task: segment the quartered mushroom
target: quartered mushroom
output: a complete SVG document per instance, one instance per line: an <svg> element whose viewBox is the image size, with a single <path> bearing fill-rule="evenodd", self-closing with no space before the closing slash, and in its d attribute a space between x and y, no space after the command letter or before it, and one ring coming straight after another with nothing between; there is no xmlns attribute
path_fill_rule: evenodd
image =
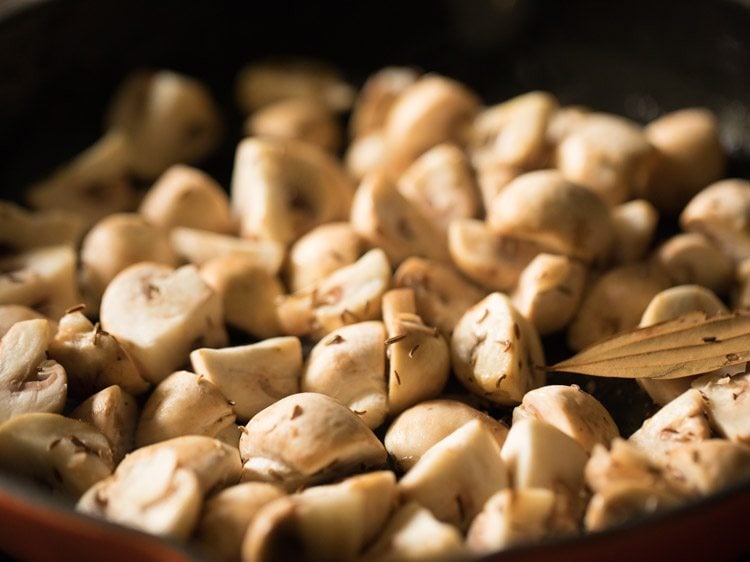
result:
<svg viewBox="0 0 750 562"><path fill-rule="evenodd" d="M134 442L138 413L138 408L135 398L123 390L120 386L112 385L92 395L84 401L70 413L70 417L88 423L100 431L107 439L111 446L113 462L117 465L134 447Z"/></svg>
<svg viewBox="0 0 750 562"><path fill-rule="evenodd" d="M131 266L116 276L106 289L101 303L101 325L109 333L127 350L136 363L144 379L157 384L185 362L191 349L202 346L219 347L226 343L227 337L224 327L221 298L200 277L194 266L186 266L176 269L163 265L146 262Z"/></svg>
<svg viewBox="0 0 750 562"><path fill-rule="evenodd" d="M98 430L86 423L52 413L26 413L4 422L0 427L0 466L5 470L40 481L66 496L76 499L94 484L108 477L113 469L112 452L107 438Z"/></svg>
<svg viewBox="0 0 750 562"><path fill-rule="evenodd" d="M300 342L296 337L281 337L268 339L254 344L217 349L203 348L195 350L189 355L194 371L213 383L231 403L234 412L241 421L249 420L259 412L280 399L300 391L300 378L302 370L302 350Z"/></svg>
<svg viewBox="0 0 750 562"><path fill-rule="evenodd" d="M529 418L545 422L555 427L572 438L590 454L596 444L608 445L619 433L617 426L609 413L597 399L576 386L548 385L530 391L525 394L521 403L513 412L513 422Z"/></svg>
<svg viewBox="0 0 750 562"><path fill-rule="evenodd" d="M350 120L350 136L356 140L383 128L392 105L401 93L418 80L419 74L415 69L407 67L386 67L369 76L360 91L355 102Z"/></svg>
<svg viewBox="0 0 750 562"><path fill-rule="evenodd" d="M417 313L429 325L437 327L445 338L450 338L456 324L466 310L484 297L486 293L463 277L451 266L443 263L416 257L410 257L401 264L394 274L394 287L411 288L414 292Z"/></svg>
<svg viewBox="0 0 750 562"><path fill-rule="evenodd" d="M268 338L280 335L281 329L277 315L277 301L284 294L284 288L278 277L259 265L256 260L246 254L229 254L211 259L203 263L199 271L201 276L210 287L221 296L223 303L224 319L227 324L260 339Z"/></svg>
<svg viewBox="0 0 750 562"><path fill-rule="evenodd" d="M35 212L29 211L10 201L0 200L0 247L4 251L18 252L24 250L52 245L69 244L75 247L79 242L85 227L84 221L74 213L55 209Z"/></svg>
<svg viewBox="0 0 750 562"><path fill-rule="evenodd" d="M492 432L481 422L475 419L465 424L438 442L425 452L418 461L398 483L399 494L402 502L415 501L429 510L440 521L454 525L465 531L490 497L499 490L508 486L508 473L500 455L500 448Z"/></svg>
<svg viewBox="0 0 750 562"><path fill-rule="evenodd" d="M405 472L409 471L432 446L470 421L477 420L490 431L498 446L502 447L508 432L508 427L502 422L464 403L447 399L437 399L424 401L404 411L392 422L385 435L384 442L386 449L398 468Z"/></svg>
<svg viewBox="0 0 750 562"><path fill-rule="evenodd" d="M222 393L220 388L207 378L188 371L177 371L163 379L154 389L144 404L138 423L135 436L136 447L141 447L186 435L200 435L214 437L222 430L234 424L236 416L231 404Z"/></svg>
<svg viewBox="0 0 750 562"><path fill-rule="evenodd" d="M587 273L586 267L580 262L565 256L540 253L523 269L511 298L514 305L521 314L530 321L540 335L546 335L563 329L574 317L582 299Z"/></svg>
<svg viewBox="0 0 750 562"><path fill-rule="evenodd" d="M702 286L719 294L723 294L732 283L734 276L734 264L730 258L719 250L711 240L702 234L697 232L677 234L668 239L655 250L653 257L654 261L660 265L675 285L693 284Z"/></svg>
<svg viewBox="0 0 750 562"><path fill-rule="evenodd" d="M33 412L51 412L58 413L62 411L67 397L67 376L64 368L54 360L49 360L46 354L52 335L50 322L44 318L16 322L0 340L0 423L23 414Z"/></svg>
<svg viewBox="0 0 750 562"><path fill-rule="evenodd" d="M350 176L359 181L371 173L382 171L385 166L386 150L384 133L378 131L353 139L347 148L344 157L344 161L345 167Z"/></svg>
<svg viewBox="0 0 750 562"><path fill-rule="evenodd" d="M240 451L245 462L243 470L243 480L268 482L279 485L288 490L294 490L301 486L315 485L361 470L382 466L386 461L387 454L382 444L362 420L349 409L327 396L316 393L300 393L283 398L260 412L249 421L240 442Z"/></svg>
<svg viewBox="0 0 750 562"><path fill-rule="evenodd" d="M747 481L750 473L750 447L743 443L737 443L722 439L708 439L703 441L681 445L668 452L664 463L665 471L669 478L696 495L706 495L720 491L734 484Z"/></svg>
<svg viewBox="0 0 750 562"><path fill-rule="evenodd" d="M538 335L533 327L515 308L508 297L500 293L492 293L467 311L456 326L451 339L451 354L453 370L461 383L473 393L494 403L504 405L517 405L526 392L543 384L545 378L543 349Z"/></svg>
<svg viewBox="0 0 750 562"><path fill-rule="evenodd" d="M396 486L393 472L379 471L352 477L337 484L312 487L300 493L283 497L267 504L256 513L245 536L242 547L242 560L246 562L274 562L282 560L316 561L329 560L351 561L356 559L366 545L370 543L381 531L396 503Z"/></svg>
<svg viewBox="0 0 750 562"><path fill-rule="evenodd" d="M365 177L357 190L352 203L350 221L355 231L373 246L381 248L387 255L391 263L396 266L412 255L446 262L449 260L444 233L422 213L418 206L406 199L399 191L396 185L384 173L374 173Z"/></svg>
<svg viewBox="0 0 750 562"><path fill-rule="evenodd" d="M8 304L0 305L0 339L6 334L15 323L27 320L43 319L47 319L44 315L24 305Z"/></svg>
<svg viewBox="0 0 750 562"><path fill-rule="evenodd" d="M655 488L645 483L633 483L612 487L593 495L587 507L583 525L588 532L599 531L620 525L629 521L640 519L658 512L664 511L677 507L685 501L682 495L670 489Z"/></svg>
<svg viewBox="0 0 750 562"><path fill-rule="evenodd" d="M195 168L181 164L177 164L167 169L146 193L137 211L151 224L166 229L181 226L225 234L233 231L233 223L230 213L228 196L221 187L210 176Z"/></svg>
<svg viewBox="0 0 750 562"><path fill-rule="evenodd" d="M282 330L291 335L303 336L307 335L316 340L339 327L363 321L379 319L381 312L381 298L390 285L391 268L385 253L381 249L377 248L366 253L354 263L336 270L313 285L287 296L279 303L277 311Z"/></svg>
<svg viewBox="0 0 750 562"><path fill-rule="evenodd" d="M369 428L374 429L381 425L389 412L388 393L386 378L386 357L384 346L387 337L384 325L379 321L368 321L349 325L334 330L315 345L308 356L301 382L301 391L306 392L316 392L330 396L353 411Z"/></svg>
<svg viewBox="0 0 750 562"><path fill-rule="evenodd" d="M747 414L747 408L750 398L750 376L747 372L746 365L739 365L707 374L693 381L690 393L698 392L705 405L710 423L719 434L734 442L750 444L750 418ZM709 434L707 429L697 434L703 439L708 438Z"/></svg>
<svg viewBox="0 0 750 562"><path fill-rule="evenodd" d="M612 209L612 223L614 234L614 240L612 248L612 256L614 261L619 264L636 262L642 260L646 255L655 235L659 219L659 213L651 203L644 199L636 199L618 205Z"/></svg>

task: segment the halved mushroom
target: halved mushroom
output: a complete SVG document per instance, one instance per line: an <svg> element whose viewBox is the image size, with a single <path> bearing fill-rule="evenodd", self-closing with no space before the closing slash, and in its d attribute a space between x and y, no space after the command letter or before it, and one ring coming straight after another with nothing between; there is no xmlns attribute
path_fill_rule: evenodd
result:
<svg viewBox="0 0 750 562"><path fill-rule="evenodd" d="M61 412L64 406L67 394L67 379L65 369L55 361L47 359L46 353L52 336L50 322L45 319L35 319L15 323L0 341L0 423L22 414L33 412Z"/></svg>
<svg viewBox="0 0 750 562"><path fill-rule="evenodd" d="M658 211L652 204L643 199L635 199L619 205L612 209L612 222L614 234L614 240L612 251L614 261L621 264L637 262L644 258L654 237L659 219Z"/></svg>
<svg viewBox="0 0 750 562"><path fill-rule="evenodd" d="M487 221L491 229L496 233L535 241L552 253L559 253L588 262L604 260L609 254L614 234L610 211L598 196L587 189L568 182L560 172L551 169L523 174L511 182L498 194L487 211Z"/></svg>
<svg viewBox="0 0 750 562"><path fill-rule="evenodd" d="M398 190L395 184L382 173L374 173L365 177L357 190L352 203L350 222L355 231L372 245L381 248L387 255L391 263L396 267L409 256L418 256L448 262L448 255L444 233L424 216L416 205L405 198Z"/></svg>
<svg viewBox="0 0 750 562"><path fill-rule="evenodd" d="M374 429L380 426L388 413L388 394L386 386L386 361L383 342L387 339L383 323L378 321L369 321L354 324L336 329L315 345L308 357L301 383L301 391L306 392L316 392L330 396L351 409L369 428Z"/></svg>
<svg viewBox="0 0 750 562"><path fill-rule="evenodd" d="M608 445L615 438L619 436L619 431L612 417L598 400L575 385L570 386L558 385L549 385L529 391L524 396L522 402L513 412L513 423L523 419L531 418L550 424L572 438L589 454L596 444Z"/></svg>
<svg viewBox="0 0 750 562"><path fill-rule="evenodd" d="M385 435L384 442L386 449L398 468L405 472L409 471L432 446L470 421L477 419L490 432L500 448L502 447L508 432L508 427L502 422L466 404L453 400L439 399L422 402L404 411L392 422Z"/></svg>
<svg viewBox="0 0 750 562"><path fill-rule="evenodd" d="M417 81L419 74L415 69L406 67L386 67L369 76L359 93L355 102L350 120L350 136L354 139L361 138L369 134L382 129L385 125L388 113L395 101L401 93Z"/></svg>
<svg viewBox="0 0 750 562"><path fill-rule="evenodd" d="M584 520L584 525L587 531L599 531L676 507L685 501L682 495L671 490L659 487L653 487L647 482L641 482L614 486L594 495L588 505Z"/></svg>
<svg viewBox="0 0 750 562"><path fill-rule="evenodd" d="M242 237L268 239L286 245L319 224L347 218L354 191L354 185L335 159L314 146L291 140L247 138L237 146L231 189L232 210L240 221L240 233Z"/></svg>
<svg viewBox="0 0 750 562"><path fill-rule="evenodd" d="M186 435L203 435L213 438L222 430L234 424L235 414L231 404L218 387L205 377L186 371L177 371L163 379L154 389L145 403L139 420L135 436L136 446L141 447Z"/></svg>
<svg viewBox="0 0 750 562"><path fill-rule="evenodd" d="M746 444L736 443L723 439L708 439L703 441L681 445L668 452L665 461L665 471L668 477L695 494L706 495L720 491L733 484L747 480L750 474L750 448Z"/></svg>
<svg viewBox="0 0 750 562"><path fill-rule="evenodd" d="M74 249L66 244L33 249L18 254L0 257L0 304L18 304L27 306L54 320L58 319L68 308L81 302L76 281L76 254Z"/></svg>
<svg viewBox="0 0 750 562"><path fill-rule="evenodd" d="M226 343L227 337L223 324L222 304L220 297L203 282L194 266L184 266L176 270L164 265L146 262L131 266L117 275L107 288L102 299L101 312L102 327L116 338L130 354L145 379L153 383L158 383L185 362L191 349L202 346L219 347Z"/></svg>
<svg viewBox="0 0 750 562"><path fill-rule="evenodd" d="M231 403L234 411L240 420L249 420L259 412L282 398L299 392L302 367L302 350L300 342L296 337L281 337L268 339L254 344L218 349L203 348L197 349L189 355L194 371L210 380Z"/></svg>
<svg viewBox="0 0 750 562"><path fill-rule="evenodd" d="M450 371L450 353L446 341L436 328L426 326L416 311L414 291L408 288L390 290L383 297L382 309L387 338L385 342L388 361L388 403L389 413L396 414L413 405L424 400L434 398L441 392L447 381Z"/></svg>
<svg viewBox="0 0 750 562"><path fill-rule="evenodd" d="M544 253L540 253L523 269L516 287L511 296L511 300L520 313L531 322L540 335L546 335L563 329L574 317L582 300L587 272L583 264L568 257Z"/></svg>
<svg viewBox="0 0 750 562"><path fill-rule="evenodd" d="M277 484L289 490L325 482L356 471L381 466L386 462L387 454L382 444L361 419L349 409L327 396L315 393L300 393L283 398L260 412L249 421L240 442L240 449L244 462L243 481L262 481Z"/></svg>
<svg viewBox="0 0 750 562"><path fill-rule="evenodd" d="M352 264L338 269L315 284L284 298L278 307L278 315L283 330L288 334L301 336L308 335L313 339L318 340L331 331L342 326L368 320L374 320L380 317L382 296L390 285L391 269L385 254L381 249L377 248L368 252Z"/></svg>
<svg viewBox="0 0 750 562"><path fill-rule="evenodd" d="M5 470L38 480L69 497L76 499L93 485L111 474L113 467L112 451L105 436L89 424L52 413L26 413L4 422L0 427L0 466Z"/></svg>
<svg viewBox="0 0 750 562"><path fill-rule="evenodd" d="M83 220L74 213L60 210L52 210L37 212L31 212L9 201L0 200L0 248L4 251L8 250L16 252L33 248L53 245L68 244L76 247L82 235L85 226Z"/></svg>
<svg viewBox="0 0 750 562"><path fill-rule="evenodd" d="M741 443L750 444L750 417L746 414L750 396L750 375L746 371L746 365L723 369L701 376L692 382L692 389L688 392L693 393L697 392L704 402L700 403L706 408L709 420L718 433L732 441ZM698 435L705 440L710 435L707 429Z"/></svg>
<svg viewBox="0 0 750 562"><path fill-rule="evenodd" d="M482 508L487 499L499 490L508 486L508 473L500 455L500 448L492 432L476 419L465 424L432 446L406 474L397 485L402 502L415 501L430 510L438 520L455 525L465 531Z"/></svg>
<svg viewBox="0 0 750 562"><path fill-rule="evenodd" d="M107 439L110 444L115 465L119 463L134 447L134 439L138 414L138 407L133 396L122 390L120 386L112 385L92 395L70 413L70 417L88 423L100 431Z"/></svg>
<svg viewBox="0 0 750 562"><path fill-rule="evenodd" d="M450 337L457 322L468 308L478 302L486 293L465 279L452 267L443 263L416 257L410 257L401 264L394 275L394 287L410 287L414 292L417 313L429 325L437 327L446 339Z"/></svg>
<svg viewBox="0 0 750 562"><path fill-rule="evenodd" d="M6 334L15 323L27 320L42 319L47 319L44 315L24 305L8 304L0 305L0 339Z"/></svg>
<svg viewBox="0 0 750 562"><path fill-rule="evenodd" d="M276 309L278 299L283 295L284 289L278 278L257 264L256 260L244 254L230 254L211 259L200 266L200 275L213 290L221 296L223 302L224 318L226 323L260 339L278 336L281 332Z"/></svg>
<svg viewBox="0 0 750 562"><path fill-rule="evenodd" d="M532 325L515 309L508 297L500 293L492 293L468 310L457 324L451 340L452 366L459 381L472 392L496 404L515 405L519 403L526 392L543 384L545 376L543 351L539 337Z"/></svg>
<svg viewBox="0 0 750 562"><path fill-rule="evenodd" d="M721 252L714 243L701 233L693 232L677 234L668 239L655 250L653 258L664 270L675 285L693 284L703 286L710 290L720 294L724 293L733 281L734 273L734 265L731 259Z"/></svg>
<svg viewBox="0 0 750 562"><path fill-rule="evenodd" d="M150 224L166 229L180 226L225 234L234 230L230 214L228 196L224 191L210 176L195 168L181 164L176 164L167 169L152 186L143 198L138 211Z"/></svg>

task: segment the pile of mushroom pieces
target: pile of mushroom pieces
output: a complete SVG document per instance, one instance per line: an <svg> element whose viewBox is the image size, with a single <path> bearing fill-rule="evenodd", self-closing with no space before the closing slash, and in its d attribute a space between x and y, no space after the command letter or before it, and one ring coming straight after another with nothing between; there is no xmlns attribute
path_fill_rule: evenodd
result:
<svg viewBox="0 0 750 562"><path fill-rule="evenodd" d="M415 560L463 557L553 537L600 530L716 491L747 476L750 466L749 376L743 366L688 378L641 383L660 409L626 440L601 402L577 386L547 385L541 336L565 331L574 352L616 333L661 322L698 309L710 314L750 305L750 182L723 178L726 162L715 116L699 107L666 114L644 127L621 117L558 103L549 93L531 92L487 108L469 88L449 78L408 68L386 68L370 76L358 94L334 69L316 61L252 63L237 77L237 100L247 119L236 157L229 195L209 175L192 167L218 147L223 127L208 89L191 78L166 71L134 74L119 90L106 117L107 131L97 143L27 192L31 211L7 201L0 204L0 466L43 482L84 512L170 539L192 541L216 560ZM659 217L677 217L684 232L655 243ZM342 153L343 118L348 112L348 144Z"/></svg>

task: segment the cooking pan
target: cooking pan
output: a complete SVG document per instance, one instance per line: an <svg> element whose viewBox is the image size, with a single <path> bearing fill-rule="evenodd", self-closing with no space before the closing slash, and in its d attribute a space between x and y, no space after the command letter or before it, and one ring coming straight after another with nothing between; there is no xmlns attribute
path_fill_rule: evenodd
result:
<svg viewBox="0 0 750 562"><path fill-rule="evenodd" d="M201 167L227 186L241 120L233 106L232 85L236 71L246 62L269 55L305 55L335 62L352 82L359 83L371 72L385 65L404 64L446 74L468 83L490 103L533 89L549 90L564 104L582 104L644 122L672 109L706 105L719 116L724 144L730 152L729 176L750 177L750 2L735 0L631 0L627 2L530 0L457 0L353 2L242 2L192 1L0 0L0 196L21 201L23 190L100 137L105 106L124 75L137 67L170 68L198 77L209 85L224 111L228 130L223 148ZM485 560L600 560L604 559L673 560L734 560L750 552L750 535L743 530L750 507L750 485L742 485L670 512L601 533L515 549L491 556ZM199 554L151 537L72 513L68 505L11 476L0 474L0 551L23 560L137 560L171 561L201 559ZM593 390L613 415L624 436L633 431L654 407L634 382L598 380ZM553 337L545 343L550 362L562 358L566 349ZM571 375L556 375L552 382L590 382ZM668 218L660 225L664 234L677 228Z"/></svg>

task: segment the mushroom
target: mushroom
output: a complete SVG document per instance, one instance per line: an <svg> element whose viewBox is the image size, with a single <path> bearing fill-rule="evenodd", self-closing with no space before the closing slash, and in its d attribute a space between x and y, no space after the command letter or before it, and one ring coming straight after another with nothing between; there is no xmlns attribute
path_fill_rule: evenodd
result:
<svg viewBox="0 0 750 562"><path fill-rule="evenodd" d="M619 487L634 487L643 486L673 492L680 492L673 485L674 479L668 479L662 466L650 458L638 447L630 441L617 437L610 443L608 451L605 445L596 444L591 452L591 456L586 465L585 472L586 483L591 490L596 493L606 493Z"/></svg>
<svg viewBox="0 0 750 562"><path fill-rule="evenodd" d="M508 184L496 197L487 211L487 221L490 228L497 234L513 236L534 241L552 253L559 253L588 262L604 260L609 254L614 235L614 231L609 210L599 197L587 189L567 181L559 171L545 170L523 174Z"/></svg>
<svg viewBox="0 0 750 562"><path fill-rule="evenodd" d="M619 264L638 262L644 258L654 238L659 219L658 211L652 204L643 199L636 199L618 205L612 209L612 222L614 234L614 240L612 248L612 256L615 262Z"/></svg>
<svg viewBox="0 0 750 562"><path fill-rule="evenodd" d="M230 215L228 196L224 191L210 176L195 168L181 164L176 164L167 169L146 193L137 211L151 224L168 230L176 226L180 226L226 234L233 230L233 222Z"/></svg>
<svg viewBox="0 0 750 562"><path fill-rule="evenodd" d="M244 426L235 424L231 424L218 432L214 437L217 440L235 449L239 449L239 443Z"/></svg>
<svg viewBox="0 0 750 562"><path fill-rule="evenodd" d="M229 254L214 258L202 264L199 271L202 278L222 298L225 322L229 325L261 339L277 336L282 332L277 315L277 300L282 297L284 289L278 278L257 264L256 260L244 254Z"/></svg>
<svg viewBox="0 0 750 562"><path fill-rule="evenodd" d="M331 331L342 326L379 318L381 311L381 299L390 284L391 269L385 254L381 249L377 248L368 252L352 264L338 269L315 284L286 297L278 306L278 315L283 331L289 334L301 336L308 335L313 339L318 340Z"/></svg>
<svg viewBox="0 0 750 562"><path fill-rule="evenodd" d="M475 164L477 183L481 195L482 205L484 210L490 209L493 200L507 185L524 173L523 169L492 162L479 165Z"/></svg>
<svg viewBox="0 0 750 562"><path fill-rule="evenodd" d="M418 206L406 199L398 190L395 184L382 173L374 173L365 177L357 190L352 204L350 221L355 231L373 246L381 248L387 255L391 264L397 266L407 258L413 255L448 262L448 256L444 233L434 224L423 215Z"/></svg>
<svg viewBox="0 0 750 562"><path fill-rule="evenodd" d="M65 369L55 361L47 359L46 353L52 336L50 322L44 319L34 319L15 323L0 340L0 423L26 413L35 412L51 412L58 413L63 410L67 394L67 379Z"/></svg>
<svg viewBox="0 0 750 562"><path fill-rule="evenodd" d="M470 421L477 419L491 433L498 446L502 447L508 432L508 427L502 422L464 403L447 399L426 400L403 411L391 424L385 435L384 443L387 451L397 467L405 472L409 471L432 446Z"/></svg>
<svg viewBox="0 0 750 562"><path fill-rule="evenodd" d="M631 483L626 485L614 486L594 495L588 505L584 520L585 529L590 532L604 530L631 521L673 508L684 502L683 496L671 490L662 488L655 488L646 483Z"/></svg>
<svg viewBox="0 0 750 562"><path fill-rule="evenodd" d="M285 140L295 140L311 144L327 152L336 153L340 147L342 131L334 113L318 100L303 98L290 98L267 104L249 116L244 125L244 130L247 135Z"/></svg>
<svg viewBox="0 0 750 562"><path fill-rule="evenodd" d="M74 247L78 245L85 226L83 220L74 213L53 209L45 211L31 212L10 201L0 200L0 248L4 251L18 252L34 248L62 244L69 244Z"/></svg>
<svg viewBox="0 0 750 562"><path fill-rule="evenodd" d="M147 223L142 216L132 213L111 214L97 222L84 238L80 254L82 291L90 309L95 313L97 309L103 293L107 286L118 273L132 264L147 261L172 265L176 265L176 257L170 245L167 233L160 228Z"/></svg>
<svg viewBox="0 0 750 562"><path fill-rule="evenodd" d="M450 353L447 343L436 328L426 326L416 311L414 290L407 288L389 290L383 297L382 309L387 338L385 342L388 361L388 403L389 413L396 414L413 405L424 400L434 398L441 392L447 381L450 370Z"/></svg>
<svg viewBox="0 0 750 562"><path fill-rule="evenodd" d="M6 334L15 323L26 320L43 319L47 319L44 315L24 305L8 304L0 305L0 339Z"/></svg>
<svg viewBox="0 0 750 562"><path fill-rule="evenodd" d="M227 337L223 324L222 306L220 297L203 282L194 266L184 266L176 270L164 265L144 262L132 266L119 273L108 286L102 298L101 311L101 325L109 333L128 351L145 379L155 384L159 382L185 362L191 349L202 346L219 347L226 343Z"/></svg>
<svg viewBox="0 0 750 562"><path fill-rule="evenodd" d="M734 310L743 309L750 309L750 259L746 259L739 263L736 268L734 276L735 284L731 297L732 304Z"/></svg>
<svg viewBox="0 0 750 562"><path fill-rule="evenodd" d="M234 562L241 559L242 543L246 531L261 508L273 501L284 496L284 492L278 487L263 483L248 482L229 487L206 500L195 537L202 550L213 558L222 562Z"/></svg>
<svg viewBox="0 0 750 562"><path fill-rule="evenodd" d="M473 393L494 403L504 405L517 405L526 392L543 384L545 378L543 349L538 335L533 327L513 306L509 298L501 293L492 293L469 309L457 324L451 340L451 354L453 370L461 383Z"/></svg>
<svg viewBox="0 0 750 562"><path fill-rule="evenodd" d="M344 157L344 164L350 176L359 181L369 174L382 170L385 166L386 150L384 134L380 131L378 131L353 139L347 148Z"/></svg>
<svg viewBox="0 0 750 562"><path fill-rule="evenodd" d="M398 190L406 199L417 207L421 213L425 217L441 230L445 231L453 219L473 217L477 215L480 205L478 190L471 165L465 153L455 144L446 143L435 146L417 158L398 179Z"/></svg>
<svg viewBox="0 0 750 562"><path fill-rule="evenodd" d="M692 395L697 392L702 399L701 405L705 407L711 424L719 434L734 442L750 444L750 419L746 414L748 401L750 397L750 375L746 371L745 364L720 370L703 375L692 382L692 390L686 391ZM701 432L697 432L700 440L708 438L709 430L701 425Z"/></svg>
<svg viewBox="0 0 750 562"><path fill-rule="evenodd" d="M591 114L591 110L585 106L577 105L570 105L560 107L550 116L546 133L546 139L548 147L554 151L561 142L569 135L576 131L587 119Z"/></svg>
<svg viewBox="0 0 750 562"><path fill-rule="evenodd" d="M292 140L246 138L237 146L231 189L231 209L240 221L240 233L242 237L268 239L287 245L319 224L347 218L354 191L354 185L334 157L311 145Z"/></svg>
<svg viewBox="0 0 750 562"><path fill-rule="evenodd" d="M668 113L651 122L644 130L647 139L655 149L655 162L649 180L642 188L640 195L647 198L666 214L676 215L695 194L704 187L720 179L724 174L727 157L719 136L719 124L716 115L706 108L689 108Z"/></svg>
<svg viewBox="0 0 750 562"><path fill-rule="evenodd" d="M413 68L392 66L384 68L370 75L362 87L354 104L350 121L350 135L355 141L383 128L390 110L396 100L401 93L416 82L420 74Z"/></svg>
<svg viewBox="0 0 750 562"><path fill-rule="evenodd" d="M479 301L486 293L465 279L451 266L439 262L416 257L409 257L401 264L394 274L394 286L410 288L414 291L417 314L429 325L437 327L445 338L449 339L457 322L468 308Z"/></svg>
<svg viewBox="0 0 750 562"><path fill-rule="evenodd" d="M76 254L74 249L66 244L33 249L17 254L0 257L0 304L17 304L27 306L49 318L56 320L70 307L81 303L76 280Z"/></svg>
<svg viewBox="0 0 750 562"><path fill-rule="evenodd" d="M505 465L500 456L500 448L492 432L479 420L475 419L468 422L429 448L398 483L399 494L402 502L415 501L429 510L440 521L454 525L465 531L490 496L508 485L508 477Z"/></svg>
<svg viewBox="0 0 750 562"><path fill-rule="evenodd" d="M302 367L302 347L297 337L279 337L265 340L254 344L217 349L203 348L195 350L189 355L194 371L215 385L230 402L234 412L240 420L249 420L259 412L283 397L299 392Z"/></svg>
<svg viewBox="0 0 750 562"><path fill-rule="evenodd" d="M523 397L521 404L513 410L513 423L525 419L535 419L552 425L576 441L589 454L596 444L608 445L615 438L619 436L618 428L611 416L598 400L575 385L568 386L560 385L548 385L527 392Z"/></svg>
<svg viewBox="0 0 750 562"><path fill-rule="evenodd" d="M587 271L583 264L568 257L544 253L540 253L524 268L518 279L517 285L511 296L512 303L522 315L530 321L540 335L546 335L563 329L574 317L582 299Z"/></svg>
<svg viewBox="0 0 750 562"><path fill-rule="evenodd" d="M608 205L613 206L628 200L634 194L641 193L649 179L655 157L653 148L639 125L622 117L600 113L592 113L585 116L575 128L560 141L555 154L556 166L567 180L586 187L601 197Z"/></svg>
<svg viewBox="0 0 750 562"><path fill-rule="evenodd" d="M68 497L76 499L93 485L111 474L113 467L112 451L106 437L99 431L88 424L53 413L35 413L22 414L4 422L0 427L0 467L5 470L40 481Z"/></svg>
<svg viewBox="0 0 750 562"><path fill-rule="evenodd" d="M328 395L349 408L371 429L379 427L385 419L389 409L385 375L386 371L386 359L384 348L386 333L383 323L378 321L367 321L353 324L339 328L330 333L314 346L309 355L301 381L301 391L306 392L315 392Z"/></svg>
<svg viewBox="0 0 750 562"><path fill-rule="evenodd" d="M697 495L707 495L723 490L733 484L746 481L750 472L750 447L742 443L736 443L723 439L708 439L704 441L683 444L667 452L665 463L665 471L670 478Z"/></svg>
<svg viewBox="0 0 750 562"><path fill-rule="evenodd" d="M731 259L724 254L703 234L696 232L677 234L668 239L655 250L653 260L661 266L675 285L682 285L691 284L700 285L716 293L722 294L726 291L732 282L734 275L734 265Z"/></svg>
<svg viewBox="0 0 750 562"><path fill-rule="evenodd" d="M268 482L279 485L289 491L305 486L319 484L356 471L381 466L386 462L387 454L382 444L361 419L347 408L328 396L315 393L300 393L283 398L256 414L248 423L240 442L240 451L245 462L243 470L243 480Z"/></svg>
<svg viewBox="0 0 750 562"><path fill-rule="evenodd" d="M728 258L738 262L750 256L750 233L747 226L750 221L750 182L740 179L725 179L709 185L694 196L680 214L680 225L687 231L701 233L717 246Z"/></svg>
<svg viewBox="0 0 750 562"><path fill-rule="evenodd" d="M135 435L136 446L140 447L186 435L202 435L213 437L225 428L234 424L235 414L231 405L216 385L205 377L186 371L177 371L163 379L154 389L144 404Z"/></svg>

